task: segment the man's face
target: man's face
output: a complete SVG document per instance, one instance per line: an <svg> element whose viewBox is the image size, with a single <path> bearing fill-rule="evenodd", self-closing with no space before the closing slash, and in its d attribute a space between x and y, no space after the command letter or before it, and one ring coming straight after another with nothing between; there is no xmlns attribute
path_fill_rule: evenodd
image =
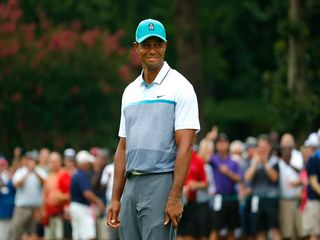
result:
<svg viewBox="0 0 320 240"><path fill-rule="evenodd" d="M54 152L49 155L49 164L50 170L54 171L54 172L59 170L61 167L61 161L62 161L60 156L56 153Z"/></svg>
<svg viewBox="0 0 320 240"><path fill-rule="evenodd" d="M258 142L257 149L257 153L263 158L268 158L271 151L271 148L270 144L267 140L261 139Z"/></svg>
<svg viewBox="0 0 320 240"><path fill-rule="evenodd" d="M167 45L167 43L156 37L152 37L148 38L144 41L140 43L134 43L134 47L138 55L143 67L151 70L156 69L161 66L164 60L165 53Z"/></svg>

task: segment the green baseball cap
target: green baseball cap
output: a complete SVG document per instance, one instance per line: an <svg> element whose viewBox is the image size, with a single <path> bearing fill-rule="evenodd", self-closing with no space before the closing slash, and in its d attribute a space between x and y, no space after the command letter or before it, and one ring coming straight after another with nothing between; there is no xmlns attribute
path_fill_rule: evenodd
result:
<svg viewBox="0 0 320 240"><path fill-rule="evenodd" d="M156 20L152 19L146 19L142 21L141 21L138 26L136 30L136 42L139 43L150 37L158 37L164 41L166 42L166 33L163 24Z"/></svg>

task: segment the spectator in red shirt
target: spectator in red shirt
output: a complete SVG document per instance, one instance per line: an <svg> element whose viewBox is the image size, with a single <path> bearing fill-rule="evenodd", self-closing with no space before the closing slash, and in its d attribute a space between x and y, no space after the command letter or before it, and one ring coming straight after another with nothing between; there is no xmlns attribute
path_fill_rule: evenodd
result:
<svg viewBox="0 0 320 240"><path fill-rule="evenodd" d="M63 215L64 207L69 203L70 197L70 186L71 178L68 172L62 168L62 158L60 154L56 152L52 152L49 156L49 164L50 172L46 181L44 185L44 203L46 215L48 219L48 226L46 227L45 234L46 239L63 239Z"/></svg>
<svg viewBox="0 0 320 240"><path fill-rule="evenodd" d="M200 190L207 189L208 184L205 172L205 162L198 156L196 152L193 152L190 164L190 169L187 177L185 183L184 189L184 193L186 200L182 217L181 221L178 227L178 240L184 240L196 238L197 239L207 239L209 233L208 218L209 208L208 201L202 202L199 198L198 193L200 193Z"/></svg>

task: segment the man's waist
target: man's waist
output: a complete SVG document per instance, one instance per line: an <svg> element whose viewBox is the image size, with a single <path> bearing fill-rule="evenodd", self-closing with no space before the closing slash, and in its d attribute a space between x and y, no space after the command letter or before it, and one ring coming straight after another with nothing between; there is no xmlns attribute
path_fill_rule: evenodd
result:
<svg viewBox="0 0 320 240"><path fill-rule="evenodd" d="M127 178L141 176L157 175L162 174L172 174L172 171L166 172L143 172L134 170L127 173Z"/></svg>

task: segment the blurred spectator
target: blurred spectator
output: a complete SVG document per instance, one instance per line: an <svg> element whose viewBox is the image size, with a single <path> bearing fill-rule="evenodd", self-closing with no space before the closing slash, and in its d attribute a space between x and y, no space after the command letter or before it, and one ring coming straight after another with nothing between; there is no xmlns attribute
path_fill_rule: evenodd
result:
<svg viewBox="0 0 320 240"><path fill-rule="evenodd" d="M280 146L279 137L279 133L276 131L271 131L268 136L270 142L271 148L270 156L271 155L277 156L279 152Z"/></svg>
<svg viewBox="0 0 320 240"><path fill-rule="evenodd" d="M64 208L70 199L70 183L71 179L69 173L62 168L62 159L60 154L56 152L51 152L48 157L49 161L48 163L50 171L44 185L44 203L46 215L48 219L48 225L45 230L45 239L64 239L63 226L63 218Z"/></svg>
<svg viewBox="0 0 320 240"><path fill-rule="evenodd" d="M72 233L73 239L92 239L96 238L96 229L95 224L94 213L91 208L89 204L96 204L98 207L101 213L104 212L104 204L93 192L90 179L91 178L90 173L91 164L94 162L94 157L87 151L83 150L78 152L76 156L76 160L78 165L78 171L72 176L71 185L71 198L70 211L72 227Z"/></svg>
<svg viewBox="0 0 320 240"><path fill-rule="evenodd" d="M27 232L32 234L35 233L36 223L34 217L36 211L38 211L43 202L42 199L42 186L47 176L46 172L43 169L36 167L37 152L33 151L30 152L26 152L25 157L25 166L22 167L16 170L15 174L13 176L13 183L16 189L15 202L15 206L12 223L13 226L12 237L13 240L19 240L24 232Z"/></svg>
<svg viewBox="0 0 320 240"><path fill-rule="evenodd" d="M90 149L90 153L95 157L95 161L93 163L93 175L91 181L94 194L98 197L103 200L104 204L106 204L105 194L106 190L105 187L107 186L101 184L101 180L103 172L104 169L107 163L109 157L108 152L108 150L104 149L103 151L101 148L95 147ZM97 216L97 236L99 239L102 238L105 233L106 224L105 221L105 215L101 214Z"/></svg>
<svg viewBox="0 0 320 240"><path fill-rule="evenodd" d="M256 150L257 143L257 139L255 137L249 136L251 137L246 138L244 146L245 148L243 155L244 159L243 161L243 165L240 165L241 178L242 180L239 184L238 192L240 212L241 229L241 233L244 238L249 238L249 237L252 233L251 234L250 223L250 216L251 212L250 203L251 203L250 198L251 193L252 189L251 190L250 182L247 182L244 177L246 169L248 169L249 168L251 159L254 157Z"/></svg>
<svg viewBox="0 0 320 240"><path fill-rule="evenodd" d="M101 179L101 185L104 186L105 186L106 192L105 190L106 205L106 209L111 201L113 185L114 175L114 162L107 164L104 169L103 172ZM112 229L111 227L107 226L103 228L105 229L104 238L102 239L114 240L118 240L119 238L118 229Z"/></svg>
<svg viewBox="0 0 320 240"><path fill-rule="evenodd" d="M308 185L308 190L307 192L308 198L303 214L303 230L306 235L310 236L310 239L318 239L320 232L320 182L319 184L320 178L320 156L317 155L316 152L319 147L319 138L317 133L311 133L305 143L305 146L309 148L312 152L312 153L307 162L306 168L309 182Z"/></svg>
<svg viewBox="0 0 320 240"><path fill-rule="evenodd" d="M18 168L22 167L23 163L22 165L21 159L23 154L23 151L21 147L15 147L13 151L13 155L11 167L12 172L15 172Z"/></svg>
<svg viewBox="0 0 320 240"><path fill-rule="evenodd" d="M282 135L280 143L280 147L283 148L291 148L292 150L291 154L290 165L297 169L297 170L301 171L303 167L303 158L301 152L295 148L295 140L292 134L288 133L286 133Z"/></svg>
<svg viewBox="0 0 320 240"><path fill-rule="evenodd" d="M38 159L38 167L39 167L48 172L49 168L48 170L48 160L50 152L48 148L43 147L43 148L40 149Z"/></svg>
<svg viewBox="0 0 320 240"><path fill-rule="evenodd" d="M69 173L70 177L71 177L76 173L77 169L75 160L76 152L73 148L66 148L63 153L64 158L63 161L64 165L64 169ZM64 206L64 210L63 227L64 238L67 239L71 239L72 237L72 232L71 219L70 212L69 208L70 206L69 204Z"/></svg>
<svg viewBox="0 0 320 240"><path fill-rule="evenodd" d="M68 171L71 177L72 176L73 176L77 169L76 165L75 160L76 151L72 148L68 148L64 150L64 164L66 171Z"/></svg>
<svg viewBox="0 0 320 240"><path fill-rule="evenodd" d="M198 191L205 190L207 189L208 185L204 166L205 164L204 160L199 157L195 151L193 151L191 159L189 172L186 179L183 191L187 201L185 205L181 221L179 224L177 232L179 240L193 239L207 239L210 231L210 218L209 211L208 198L200 199L198 195Z"/></svg>
<svg viewBox="0 0 320 240"><path fill-rule="evenodd" d="M200 141L198 153L199 157L205 161L205 168L207 179L208 185L207 192L209 196L208 196L211 200L211 197L215 194L216 190L215 184L214 182L213 171L211 166L210 163L211 156L213 155L214 149L214 144L212 140L207 138L205 138Z"/></svg>
<svg viewBox="0 0 320 240"><path fill-rule="evenodd" d="M256 153L250 163L249 167L245 173L245 181L250 183L252 190L252 195L250 205L251 209L250 214L250 231L257 239L266 239L266 235L269 230L271 231L272 240L277 240L281 239L279 229L278 208L278 200L279 194L278 185L279 171L278 158L271 155L271 144L268 136L261 135L258 140Z"/></svg>
<svg viewBox="0 0 320 240"><path fill-rule="evenodd" d="M227 227L228 231L228 238L233 239L234 237L234 230L240 225L239 220L239 205L237 197L236 187L236 183L240 182L240 171L239 166L237 162L231 159L229 152L229 140L226 134L220 133L217 138L215 147L217 153L213 155L210 161L213 170L213 174L215 182L216 188L216 194L213 199L212 205L212 209L213 209L211 222L212 224L212 229L210 235L210 240L218 239L219 231L226 227Z"/></svg>
<svg viewBox="0 0 320 240"><path fill-rule="evenodd" d="M7 160L3 157L0 157L0 232L0 236L2 240L10 240L12 239L10 234L12 218L14 207L14 200L15 190L12 184L11 179L11 175L9 171L8 170L8 164Z"/></svg>
<svg viewBox="0 0 320 240"><path fill-rule="evenodd" d="M243 168L244 164L245 166L244 153L245 147L243 143L239 140L235 140L231 142L230 147L230 151L231 159L237 162L238 163L240 168Z"/></svg>
<svg viewBox="0 0 320 240"><path fill-rule="evenodd" d="M279 175L280 197L280 223L282 238L285 239L296 239L302 237L302 229L301 214L299 206L300 197L301 193L301 184L299 172L292 166L290 162L292 158L293 149L293 145L289 144L282 144L280 154L281 158L279 162L279 169L280 177Z"/></svg>
<svg viewBox="0 0 320 240"><path fill-rule="evenodd" d="M108 152L102 151L103 150L97 147L95 147L90 150L90 152L95 158L94 162L93 163L93 175L91 180L94 193L101 199L105 200L105 185L101 185L101 179L103 172L108 160Z"/></svg>

